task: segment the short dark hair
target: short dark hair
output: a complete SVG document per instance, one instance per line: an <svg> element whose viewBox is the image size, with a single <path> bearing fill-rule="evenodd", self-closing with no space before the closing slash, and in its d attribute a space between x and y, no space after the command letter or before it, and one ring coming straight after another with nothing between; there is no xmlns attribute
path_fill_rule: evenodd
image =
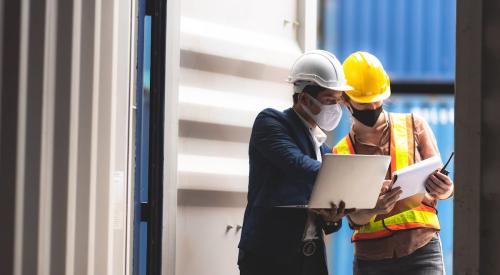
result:
<svg viewBox="0 0 500 275"><path fill-rule="evenodd" d="M314 98L318 98L317 97L321 91L325 90L325 88L317 85L308 85L301 91L310 95ZM298 97L299 93L294 93L293 96L293 103L296 104L298 100Z"/></svg>

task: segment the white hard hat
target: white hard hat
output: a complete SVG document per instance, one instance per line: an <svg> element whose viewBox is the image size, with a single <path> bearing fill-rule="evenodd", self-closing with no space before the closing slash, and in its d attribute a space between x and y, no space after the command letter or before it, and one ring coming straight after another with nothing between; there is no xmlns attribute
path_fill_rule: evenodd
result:
<svg viewBox="0 0 500 275"><path fill-rule="evenodd" d="M318 50L314 50L305 53L298 58L293 65L287 82L294 83L294 93L300 93L306 85L315 84L325 88L340 91L349 91L354 89L347 84L342 65L336 57L328 51Z"/></svg>

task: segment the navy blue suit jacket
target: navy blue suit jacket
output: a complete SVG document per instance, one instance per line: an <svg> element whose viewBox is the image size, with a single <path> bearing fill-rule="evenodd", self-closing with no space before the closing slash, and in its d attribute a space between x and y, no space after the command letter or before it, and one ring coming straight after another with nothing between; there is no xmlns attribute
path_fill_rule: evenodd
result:
<svg viewBox="0 0 500 275"><path fill-rule="evenodd" d="M249 146L249 159L250 165L248 193L248 202L245 212L242 234L239 246L242 250L286 261L301 250L302 239L307 218L307 209L279 208L273 206L294 205L303 205L308 203L315 180L321 164L316 159L316 155L309 131L291 107L283 112L272 109L266 109L259 113L253 125ZM339 227L327 227L321 220L317 219L318 226L323 228L327 234L338 230ZM332 151L328 146L324 145L320 148L322 155Z"/></svg>

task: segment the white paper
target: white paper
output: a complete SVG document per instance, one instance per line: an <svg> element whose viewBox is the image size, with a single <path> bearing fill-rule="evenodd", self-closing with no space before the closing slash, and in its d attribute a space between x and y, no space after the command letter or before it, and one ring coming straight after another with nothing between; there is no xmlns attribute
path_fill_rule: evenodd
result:
<svg viewBox="0 0 500 275"><path fill-rule="evenodd" d="M436 156L431 158L427 159L394 172L394 175L397 175L397 179L393 186L393 188L400 186L403 192L398 200L401 200L419 193L426 193L425 183L428 178L431 174L442 166L442 162L440 157Z"/></svg>

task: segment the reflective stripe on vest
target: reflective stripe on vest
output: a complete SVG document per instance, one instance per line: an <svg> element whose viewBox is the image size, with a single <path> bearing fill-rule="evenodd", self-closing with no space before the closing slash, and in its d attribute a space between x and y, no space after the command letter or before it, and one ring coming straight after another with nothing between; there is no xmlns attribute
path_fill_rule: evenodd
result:
<svg viewBox="0 0 500 275"><path fill-rule="evenodd" d="M394 215L384 219L375 221L376 216L372 217L369 223L356 230L352 237L352 241L364 240L381 238L391 236L393 231L417 228L431 228L439 230L440 226L436 210L432 207L422 204L417 207ZM415 149L414 132L413 118L412 114L400 114L390 113L389 116L391 129L390 138L391 173L414 163L415 159L414 153ZM335 154L355 154L355 150L350 135L346 135L331 151Z"/></svg>
<svg viewBox="0 0 500 275"><path fill-rule="evenodd" d="M375 221L375 216L373 216L369 223L358 230L356 230L352 238L353 241L381 238L389 236L393 233L390 231L404 230L416 228L432 228L440 230L438 218L436 214L436 210L432 207L421 204L420 206L407 211L405 211L381 220Z"/></svg>
<svg viewBox="0 0 500 275"><path fill-rule="evenodd" d="M389 114L391 129L390 144L391 166L391 174L395 171L401 169L414 163L415 162L414 157L415 144L414 139L414 133L413 118L412 114L401 114L391 113Z"/></svg>

